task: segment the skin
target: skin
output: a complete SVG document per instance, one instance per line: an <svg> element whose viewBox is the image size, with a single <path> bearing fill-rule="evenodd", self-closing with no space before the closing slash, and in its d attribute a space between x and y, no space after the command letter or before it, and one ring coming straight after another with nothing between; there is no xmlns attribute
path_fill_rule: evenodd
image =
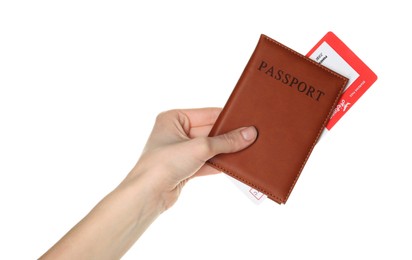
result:
<svg viewBox="0 0 412 260"><path fill-rule="evenodd" d="M257 134L255 127L243 127L216 137L207 137L221 110L220 108L203 108L199 109L173 110L164 112L158 115L155 124L142 153L135 166L120 184L97 204L86 216L45 253L39 259L120 259L138 239L155 219L175 203L184 185L193 177L217 173L217 170L205 164L207 160L218 154L236 152L246 148L255 141Z"/></svg>

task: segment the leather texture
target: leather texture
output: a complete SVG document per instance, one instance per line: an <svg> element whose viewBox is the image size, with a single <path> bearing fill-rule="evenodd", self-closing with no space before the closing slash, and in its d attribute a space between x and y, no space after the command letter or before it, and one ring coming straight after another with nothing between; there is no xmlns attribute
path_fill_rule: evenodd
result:
<svg viewBox="0 0 412 260"><path fill-rule="evenodd" d="M255 126L258 131L258 136L255 142L249 147L239 152L230 154L220 154L210 159L207 163L225 173L260 191L279 204L286 203L294 186L298 179L348 80L344 77L311 60L282 44L262 34L254 51L241 76L211 131L209 136L215 136L243 126Z"/></svg>

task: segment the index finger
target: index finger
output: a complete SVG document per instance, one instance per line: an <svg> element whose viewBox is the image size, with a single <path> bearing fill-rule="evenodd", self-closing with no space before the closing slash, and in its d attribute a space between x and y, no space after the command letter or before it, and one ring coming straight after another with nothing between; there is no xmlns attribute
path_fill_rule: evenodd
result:
<svg viewBox="0 0 412 260"><path fill-rule="evenodd" d="M185 109L178 110L187 116L190 122L190 127L198 127L202 126L213 125L222 110L221 108L211 107L207 108Z"/></svg>

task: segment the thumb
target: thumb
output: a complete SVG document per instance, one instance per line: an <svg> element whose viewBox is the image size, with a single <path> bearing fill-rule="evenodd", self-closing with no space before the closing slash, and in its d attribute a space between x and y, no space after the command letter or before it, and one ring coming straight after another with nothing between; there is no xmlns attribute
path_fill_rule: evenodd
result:
<svg viewBox="0 0 412 260"><path fill-rule="evenodd" d="M253 143L256 139L258 134L256 128L252 126L248 127L239 128L235 130L228 132L224 134L208 138L208 146L209 148L207 152L209 158L221 153L230 153L239 151L247 147Z"/></svg>

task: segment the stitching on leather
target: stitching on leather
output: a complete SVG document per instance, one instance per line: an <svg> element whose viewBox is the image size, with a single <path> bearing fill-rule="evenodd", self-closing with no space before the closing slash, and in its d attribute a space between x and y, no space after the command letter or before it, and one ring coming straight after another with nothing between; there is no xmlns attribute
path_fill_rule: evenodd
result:
<svg viewBox="0 0 412 260"><path fill-rule="evenodd" d="M283 203L286 201L286 200L279 197L270 192L265 189L263 189L239 176L238 175L233 173L233 171L232 171L215 163L210 160L209 159L208 163L211 164L216 167L220 170L232 176L250 186L257 189L266 195L270 196L276 199L278 202Z"/></svg>
<svg viewBox="0 0 412 260"><path fill-rule="evenodd" d="M303 169L305 164L309 157L311 152L316 144L327 122L331 115L336 103L340 97L344 87L345 87L346 84L343 84L339 93L340 93L335 99L326 118L325 118L323 123L321 127L318 132L317 136L308 153L297 175L292 185L289 190L287 197L289 197L290 194L293 188L297 181L297 180L301 173Z"/></svg>

